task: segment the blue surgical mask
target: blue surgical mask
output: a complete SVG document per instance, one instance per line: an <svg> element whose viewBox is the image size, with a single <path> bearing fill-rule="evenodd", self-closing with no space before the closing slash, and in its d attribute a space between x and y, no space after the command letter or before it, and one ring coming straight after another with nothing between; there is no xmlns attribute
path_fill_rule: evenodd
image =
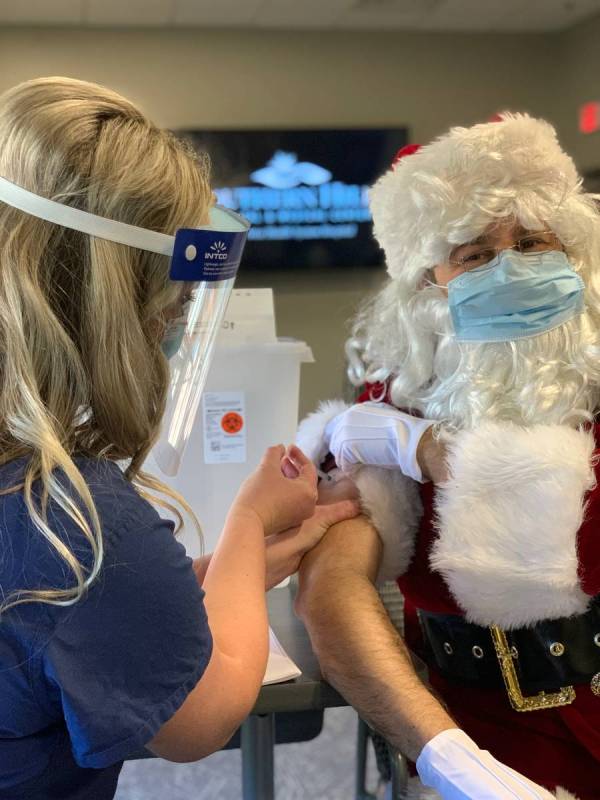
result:
<svg viewBox="0 0 600 800"><path fill-rule="evenodd" d="M186 330L186 325L185 321L182 323L172 323L168 326L161 343L161 348L164 355L169 360L177 353L182 343Z"/></svg>
<svg viewBox="0 0 600 800"><path fill-rule="evenodd" d="M488 342L512 341L537 335L557 327L584 311L584 285L581 277L572 268L565 253L558 251L549 251L525 256L512 250L503 250L491 264L464 273L448 282L448 301L457 341Z"/></svg>

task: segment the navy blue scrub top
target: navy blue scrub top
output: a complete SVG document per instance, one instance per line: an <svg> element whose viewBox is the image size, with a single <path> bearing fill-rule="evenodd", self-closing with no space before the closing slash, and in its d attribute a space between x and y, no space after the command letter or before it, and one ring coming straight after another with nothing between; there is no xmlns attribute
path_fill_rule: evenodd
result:
<svg viewBox="0 0 600 800"><path fill-rule="evenodd" d="M180 706L203 674L211 655L212 643L202 595L184 548L174 539L172 523L161 519L149 503L140 497L116 465L105 460L75 459L91 491L101 521L105 553L101 573L85 596L69 608L39 603L21 604L0 616L0 797L4 800L106 800L113 798L123 758L143 748ZM5 597L14 589L71 586L74 582L72 575L41 533L33 527L21 491L0 496L0 590ZM91 563L91 550L79 528L55 505L49 507L49 526L85 565ZM23 475L24 460L0 466L0 490L16 485Z"/></svg>

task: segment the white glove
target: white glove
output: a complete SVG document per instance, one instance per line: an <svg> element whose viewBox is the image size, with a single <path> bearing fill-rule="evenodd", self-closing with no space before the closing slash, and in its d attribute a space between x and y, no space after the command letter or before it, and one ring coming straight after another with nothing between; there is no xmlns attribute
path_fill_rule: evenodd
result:
<svg viewBox="0 0 600 800"><path fill-rule="evenodd" d="M337 465L345 472L351 472L357 465L362 464L392 469L400 469L403 474L420 482L424 481L416 456L418 444L423 434L434 422L409 415L385 403L368 402L352 406L329 422L325 429L325 439Z"/></svg>
<svg viewBox="0 0 600 800"><path fill-rule="evenodd" d="M416 767L423 784L436 790L444 800L536 800L555 800L554 795L495 759L489 752L479 749L473 740L459 729L449 729L435 736L423 749L416 762Z"/></svg>

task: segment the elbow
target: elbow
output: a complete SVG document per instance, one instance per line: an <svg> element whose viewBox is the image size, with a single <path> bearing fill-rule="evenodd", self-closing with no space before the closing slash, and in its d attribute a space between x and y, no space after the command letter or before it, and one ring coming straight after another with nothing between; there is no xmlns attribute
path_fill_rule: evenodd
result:
<svg viewBox="0 0 600 800"><path fill-rule="evenodd" d="M267 658L266 652L251 665L247 659L239 659L226 655L216 644L210 663L203 677L178 710L162 727L152 741L147 744L147 748L156 755L166 760L181 763L195 762L221 749L227 744L244 721L252 711L259 693Z"/></svg>
<svg viewBox="0 0 600 800"><path fill-rule="evenodd" d="M335 642L339 621L339 605L336 589L341 587L343 580L342 576L338 575L319 573L318 575L313 573L310 577L301 576L299 587L294 603L295 613L303 622L309 634L313 650L319 662L321 673L325 680L331 683L332 672L336 671Z"/></svg>
<svg viewBox="0 0 600 800"><path fill-rule="evenodd" d="M328 617L326 608L327 600L326 596L319 594L311 588L307 588L297 593L295 600L295 611L297 615L303 622L309 634L313 651L318 661L322 679L335 686L335 680L334 676L338 670L335 643L331 636L335 637L335 620L333 620L333 627Z"/></svg>
<svg viewBox="0 0 600 800"><path fill-rule="evenodd" d="M333 653L331 653L326 649L318 654L318 658L321 675L324 681L335 687L338 685L339 667Z"/></svg>
<svg viewBox="0 0 600 800"><path fill-rule="evenodd" d="M160 747L148 746L149 750L159 757L174 763L191 763L199 761L223 749L234 736L253 708L256 698L256 694L251 697L237 697L235 704L228 709L227 713L214 720L209 730L198 731L196 736L188 735L176 742L174 747Z"/></svg>
<svg viewBox="0 0 600 800"><path fill-rule="evenodd" d="M322 606L324 594L324 589L328 582L328 577L324 575L322 571L314 569L311 571L301 569L299 575L298 588L294 600L294 609L295 613L304 623L308 627L318 608Z"/></svg>
<svg viewBox="0 0 600 800"><path fill-rule="evenodd" d="M160 757L172 763L192 763L197 762L223 749L235 734L239 726L238 725L224 731L214 732L209 742L194 743L190 743L187 747L181 748L176 752L167 754L155 753Z"/></svg>
<svg viewBox="0 0 600 800"><path fill-rule="evenodd" d="M308 591L305 583L301 579L293 602L295 615L306 623L306 618L309 604Z"/></svg>

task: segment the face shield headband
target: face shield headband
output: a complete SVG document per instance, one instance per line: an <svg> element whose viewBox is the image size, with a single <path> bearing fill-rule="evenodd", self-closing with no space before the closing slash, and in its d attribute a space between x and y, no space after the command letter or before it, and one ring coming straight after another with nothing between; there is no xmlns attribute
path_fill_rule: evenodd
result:
<svg viewBox="0 0 600 800"><path fill-rule="evenodd" d="M213 206L209 212L209 225L191 229L182 227L172 236L98 216L34 194L0 176L0 201L34 217L105 240L165 256L170 259L169 278L179 290L180 307L166 323L166 335L169 342L171 380L160 435L153 451L156 462L165 475L176 475L194 422L215 344L241 259L250 226L248 221L234 212L221 206ZM177 346L172 346L175 337Z"/></svg>

